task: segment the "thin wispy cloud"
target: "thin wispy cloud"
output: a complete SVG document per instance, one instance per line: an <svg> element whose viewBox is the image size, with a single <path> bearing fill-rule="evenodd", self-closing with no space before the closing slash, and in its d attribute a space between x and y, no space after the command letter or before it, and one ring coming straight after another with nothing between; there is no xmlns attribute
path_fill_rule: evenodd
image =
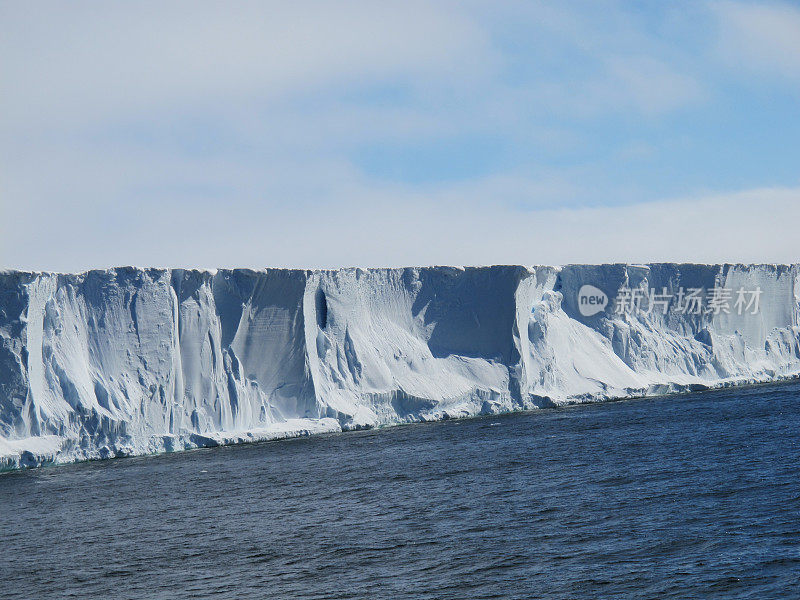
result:
<svg viewBox="0 0 800 600"><path fill-rule="evenodd" d="M745 75L760 74L768 76L785 78L800 85L800 7L796 4L725 2L711 5L719 21L719 50L722 56L732 67L744 70Z"/></svg>

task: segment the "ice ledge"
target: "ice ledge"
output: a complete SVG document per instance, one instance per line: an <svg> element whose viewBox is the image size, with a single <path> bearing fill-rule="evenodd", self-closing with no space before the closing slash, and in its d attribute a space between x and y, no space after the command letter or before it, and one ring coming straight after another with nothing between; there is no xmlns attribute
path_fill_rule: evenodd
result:
<svg viewBox="0 0 800 600"><path fill-rule="evenodd" d="M322 419L291 419L265 427L244 431L226 431L173 435L153 436L144 443L124 440L97 448L85 449L79 447L79 440L51 435L8 441L0 439L0 472L49 465L65 464L93 460L140 456L203 448L295 438L328 433L338 433L342 431L340 424L335 419L326 418Z"/></svg>
<svg viewBox="0 0 800 600"><path fill-rule="evenodd" d="M337 419L326 418L322 419L292 419L267 427L244 431L225 431L176 435L154 436L146 444L120 443L87 451L76 447L77 440L51 435L9 441L0 439L0 473L24 469L88 461L162 454L178 451L288 439L374 428L373 424L351 425L343 429ZM732 378L709 385L701 383L673 383L653 385L646 389L628 390L612 394L586 394L574 397L555 399L546 396L540 397L531 396L520 406L487 403L455 405L446 410L424 413L411 418L385 423L381 427L413 423L432 422L529 411L598 402L684 394L747 386L768 385L800 379L799 372L767 378Z"/></svg>

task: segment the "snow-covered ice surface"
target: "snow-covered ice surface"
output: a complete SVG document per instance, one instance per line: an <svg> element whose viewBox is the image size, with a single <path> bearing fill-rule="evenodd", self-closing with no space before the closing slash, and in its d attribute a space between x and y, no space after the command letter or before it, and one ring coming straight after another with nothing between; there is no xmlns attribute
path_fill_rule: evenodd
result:
<svg viewBox="0 0 800 600"><path fill-rule="evenodd" d="M306 270L201 270L121 268L75 274L0 271L0 469L98 458L125 456L407 422L494 413L560 404L674 392L795 377L800 371L800 265L569 265L571 266ZM687 314L676 310L616 314L615 301L623 288L668 290L715 287L761 289L759 312ZM608 296L606 309L586 318L578 308L578 289L590 284Z"/></svg>

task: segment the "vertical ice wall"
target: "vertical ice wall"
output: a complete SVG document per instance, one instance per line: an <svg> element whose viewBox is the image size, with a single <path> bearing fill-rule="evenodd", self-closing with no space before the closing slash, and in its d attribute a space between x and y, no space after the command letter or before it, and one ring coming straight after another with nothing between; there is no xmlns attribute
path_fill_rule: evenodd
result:
<svg viewBox="0 0 800 600"><path fill-rule="evenodd" d="M580 401L782 377L800 372L800 287L797 265L619 265L598 266L365 269L322 271L268 269L208 271L122 268L74 275L0 272L0 462L12 465L156 451L312 431L513 410L569 401ZM614 307L625 289L658 290L675 296L681 288L761 289L758 312L684 314L670 305L667 310L618 314ZM607 302L603 310L584 317L577 296L585 284L597 289Z"/></svg>
<svg viewBox="0 0 800 600"><path fill-rule="evenodd" d="M478 413L485 404L509 407L518 395L513 372L520 358L513 334L516 322L516 293L520 282L532 274L524 267L442 268L373 270L352 269L315 273L310 277L307 307L316 309L316 320L307 315L306 344L309 350L309 362L319 400L345 424L376 424L411 418L436 418L448 413Z"/></svg>

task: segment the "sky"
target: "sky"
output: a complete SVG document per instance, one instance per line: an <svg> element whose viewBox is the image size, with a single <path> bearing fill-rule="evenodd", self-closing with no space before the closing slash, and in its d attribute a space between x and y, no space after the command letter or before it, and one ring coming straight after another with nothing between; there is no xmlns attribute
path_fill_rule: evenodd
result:
<svg viewBox="0 0 800 600"><path fill-rule="evenodd" d="M69 271L125 265L169 267L306 267L521 264L676 261L709 262L800 262L800 3L725 1L655 1L221 2L24 2L0 0L0 268Z"/></svg>

